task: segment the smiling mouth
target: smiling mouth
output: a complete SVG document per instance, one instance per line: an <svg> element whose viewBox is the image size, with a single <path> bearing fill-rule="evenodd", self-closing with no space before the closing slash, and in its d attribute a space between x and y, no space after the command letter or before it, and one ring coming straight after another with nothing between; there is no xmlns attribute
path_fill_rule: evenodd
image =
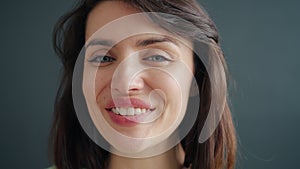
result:
<svg viewBox="0 0 300 169"><path fill-rule="evenodd" d="M143 123L148 123L152 122L157 119L159 115L157 112L157 108L152 106L146 102L140 99L136 98L115 98L108 101L105 109L109 115L109 116L113 122L119 125L124 126L129 126L138 124Z"/></svg>
<svg viewBox="0 0 300 169"><path fill-rule="evenodd" d="M106 109L109 111L117 115L131 117L129 116L134 116L141 115L151 112L155 110L155 108L149 109L151 108L142 108L126 107L116 107L118 108L114 108Z"/></svg>
<svg viewBox="0 0 300 169"><path fill-rule="evenodd" d="M126 126L129 127L137 125L137 124L146 123L153 121L151 117L151 116L156 108L151 109L149 108L142 108L124 107L119 107L117 108L113 107L115 108L110 108L106 109L112 121L117 124L122 126ZM150 116L150 120L149 118Z"/></svg>

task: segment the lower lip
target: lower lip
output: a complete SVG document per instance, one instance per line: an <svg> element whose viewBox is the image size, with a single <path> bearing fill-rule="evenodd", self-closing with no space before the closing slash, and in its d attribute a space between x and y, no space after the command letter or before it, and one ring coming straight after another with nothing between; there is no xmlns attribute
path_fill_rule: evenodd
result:
<svg viewBox="0 0 300 169"><path fill-rule="evenodd" d="M108 113L111 119L115 124L126 127L130 127L140 124L142 124L138 121L143 122L143 118L144 120L148 115L152 113L152 111L147 112L139 115L129 116L130 117L125 117L121 115L119 115L107 110ZM133 120L130 120L131 119Z"/></svg>

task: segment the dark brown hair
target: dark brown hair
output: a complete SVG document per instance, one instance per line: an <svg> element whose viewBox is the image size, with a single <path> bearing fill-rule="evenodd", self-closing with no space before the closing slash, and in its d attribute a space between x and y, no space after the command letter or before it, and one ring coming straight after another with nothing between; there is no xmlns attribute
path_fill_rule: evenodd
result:
<svg viewBox="0 0 300 169"><path fill-rule="evenodd" d="M79 169L83 168L96 169L105 169L110 153L100 147L91 140L83 130L76 116L72 99L72 79L73 71L77 57L81 49L85 43L85 30L87 17L89 13L100 1L94 0L80 0L74 9L60 18L55 26L53 34L53 42L54 50L60 58L63 64L63 72L59 89L58 90L55 102L54 118L49 142L51 158L54 165L59 169ZM199 88L199 92L202 98L200 102L200 107L196 121L189 133L181 142L186 155L184 165L193 169L221 169L225 168L230 169L234 168L236 152L236 141L235 132L230 110L227 101L226 102L222 118L213 134L208 140L203 143L199 143L198 139L205 120L209 112L211 95L211 86L207 72L199 57L194 54L195 76ZM219 40L219 36L215 25L206 12L193 0L157 0L153 1L143 0L122 0L143 12L160 12L174 15L192 23L203 32L207 40L220 47ZM222 62L225 71L227 70L225 59L220 48L218 48L217 56ZM199 44L194 43L194 48L197 48ZM195 36L191 31L191 37Z"/></svg>

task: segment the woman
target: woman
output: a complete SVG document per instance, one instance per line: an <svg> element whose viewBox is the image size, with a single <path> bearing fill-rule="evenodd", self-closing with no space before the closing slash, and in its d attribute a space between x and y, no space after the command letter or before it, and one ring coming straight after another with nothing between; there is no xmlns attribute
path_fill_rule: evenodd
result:
<svg viewBox="0 0 300 169"><path fill-rule="evenodd" d="M219 46L219 37L215 26L203 9L193 0L172 2L167 0L150 2L142 0L120 1L98 1L87 0L78 3L77 7L59 20L54 30L54 47L64 66L64 70L62 79L55 103L55 115L52 130L50 144L53 156L53 162L56 168L146 168L189 168L194 169L233 168L235 161L236 140L230 112L226 99L226 77L224 80L226 65L222 52ZM79 104L83 101L77 99L77 86L73 84L77 78L82 85L83 93L87 106L89 117L82 117ZM198 102L195 116L189 114L188 105L193 93L201 98ZM94 138L89 130L89 125L96 129L108 144L98 142L98 136ZM83 65L82 78L78 74L76 64ZM87 126L83 119L90 117L92 121ZM135 118L144 110L145 118ZM102 49L92 50L92 48L100 45ZM113 42L94 39L113 39ZM126 33L131 32L129 36L123 36L122 31ZM83 62L75 62L83 56ZM134 31L130 30L130 25L134 25ZM139 14L147 12L147 16ZM181 132L187 128L188 132ZM186 125L191 127L181 127Z"/></svg>

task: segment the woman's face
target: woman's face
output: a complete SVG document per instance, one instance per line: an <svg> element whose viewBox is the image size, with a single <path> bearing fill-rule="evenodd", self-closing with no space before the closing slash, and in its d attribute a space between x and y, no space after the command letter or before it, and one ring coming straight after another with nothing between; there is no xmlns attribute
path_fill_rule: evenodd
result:
<svg viewBox="0 0 300 169"><path fill-rule="evenodd" d="M84 66L84 73L83 90L93 122L104 138L112 138L112 145L117 145L122 144L121 138L110 132L113 131L130 138L151 138L163 135L169 136L178 127L184 116L188 100L190 87L193 76L193 52L191 49L191 43L166 31L147 19L139 17L133 21L120 20L120 18L129 15L138 13L139 11L124 3L119 1L104 1L96 6L90 13L87 20L85 36L86 42L86 50ZM113 130L108 131L104 124L108 124ZM92 105L94 103L99 111L93 111ZM144 148L155 142L148 143Z"/></svg>

